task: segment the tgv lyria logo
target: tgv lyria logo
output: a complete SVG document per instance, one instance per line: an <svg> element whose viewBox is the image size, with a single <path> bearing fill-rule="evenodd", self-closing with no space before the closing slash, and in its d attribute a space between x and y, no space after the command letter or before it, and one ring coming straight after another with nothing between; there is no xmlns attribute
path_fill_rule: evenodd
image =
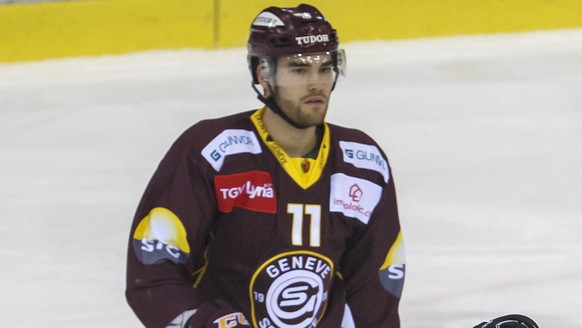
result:
<svg viewBox="0 0 582 328"><path fill-rule="evenodd" d="M215 184L218 207L221 212L228 213L232 211L235 207L242 208L253 211L268 213L276 213L276 194L271 175L265 171L248 171L235 174L215 176Z"/></svg>

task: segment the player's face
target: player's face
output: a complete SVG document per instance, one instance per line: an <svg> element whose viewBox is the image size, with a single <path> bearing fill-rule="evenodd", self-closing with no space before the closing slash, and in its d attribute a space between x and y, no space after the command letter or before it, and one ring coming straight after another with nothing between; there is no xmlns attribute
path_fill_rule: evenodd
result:
<svg viewBox="0 0 582 328"><path fill-rule="evenodd" d="M323 123L326 114L335 77L331 55L327 53L322 54L302 55L298 55L278 58L276 71L274 97L277 102L286 115L295 122L306 127L319 125Z"/></svg>

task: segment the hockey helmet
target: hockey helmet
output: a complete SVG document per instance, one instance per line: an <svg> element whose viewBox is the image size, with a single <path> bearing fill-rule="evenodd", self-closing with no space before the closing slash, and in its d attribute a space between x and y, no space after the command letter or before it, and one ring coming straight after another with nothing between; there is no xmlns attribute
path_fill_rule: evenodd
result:
<svg viewBox="0 0 582 328"><path fill-rule="evenodd" d="M337 72L344 73L345 57L342 51L338 51L339 39L336 31L317 8L306 4L300 4L300 6L283 8L277 7L268 7L258 14L251 25L248 43L248 60L254 84L258 84L256 70L261 58L275 58L288 55L300 55L322 53L330 53L334 62L334 68Z"/></svg>

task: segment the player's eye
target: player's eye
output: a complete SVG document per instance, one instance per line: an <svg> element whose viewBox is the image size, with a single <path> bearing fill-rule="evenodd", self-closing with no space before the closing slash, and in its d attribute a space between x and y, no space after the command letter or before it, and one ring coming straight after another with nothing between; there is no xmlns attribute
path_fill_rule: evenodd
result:
<svg viewBox="0 0 582 328"><path fill-rule="evenodd" d="M332 70L331 66L324 66L326 67L322 67L320 70L320 73L330 73Z"/></svg>
<svg viewBox="0 0 582 328"><path fill-rule="evenodd" d="M296 67L298 68L294 68L291 70L294 74L301 75L302 75L306 74L307 70L304 68Z"/></svg>

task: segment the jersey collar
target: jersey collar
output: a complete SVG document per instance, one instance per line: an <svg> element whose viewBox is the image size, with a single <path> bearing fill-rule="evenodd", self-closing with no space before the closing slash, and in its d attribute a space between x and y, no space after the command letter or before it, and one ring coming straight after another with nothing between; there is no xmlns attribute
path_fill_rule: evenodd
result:
<svg viewBox="0 0 582 328"><path fill-rule="evenodd" d="M329 155L329 150L330 138L328 125L324 122L324 132L316 159L299 157L295 158L290 157L276 142L271 139L262 119L265 110L265 106L251 115L251 119L264 144L268 147L285 171L296 183L304 189L308 188L318 181L321 176Z"/></svg>

